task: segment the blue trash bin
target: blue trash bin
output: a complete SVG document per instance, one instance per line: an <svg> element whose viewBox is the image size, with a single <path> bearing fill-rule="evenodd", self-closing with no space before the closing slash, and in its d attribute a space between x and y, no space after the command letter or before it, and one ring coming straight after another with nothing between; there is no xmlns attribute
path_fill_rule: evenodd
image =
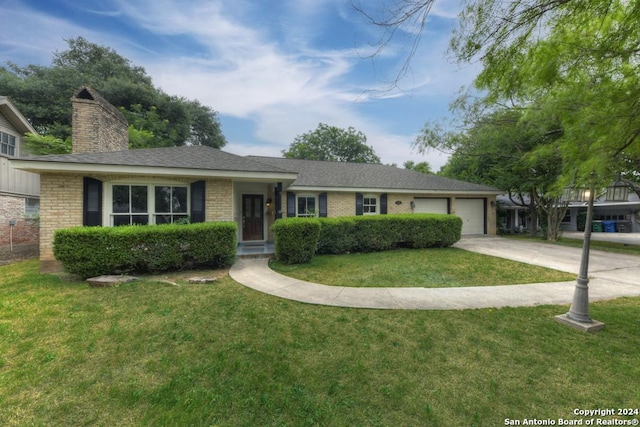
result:
<svg viewBox="0 0 640 427"><path fill-rule="evenodd" d="M605 220L607 221L603 221L604 228L604 232L611 233L616 232L616 222L612 220Z"/></svg>

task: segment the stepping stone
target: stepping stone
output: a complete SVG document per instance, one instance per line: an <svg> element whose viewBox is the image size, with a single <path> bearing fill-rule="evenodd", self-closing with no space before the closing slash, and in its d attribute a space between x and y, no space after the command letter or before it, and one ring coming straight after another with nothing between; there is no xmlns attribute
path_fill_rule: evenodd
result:
<svg viewBox="0 0 640 427"><path fill-rule="evenodd" d="M132 276L120 275L104 275L86 279L90 286L95 287L108 287L117 286L123 283L126 283L137 280L137 278Z"/></svg>
<svg viewBox="0 0 640 427"><path fill-rule="evenodd" d="M216 281L216 278L208 278L194 277L189 279L189 283L198 284L207 284Z"/></svg>

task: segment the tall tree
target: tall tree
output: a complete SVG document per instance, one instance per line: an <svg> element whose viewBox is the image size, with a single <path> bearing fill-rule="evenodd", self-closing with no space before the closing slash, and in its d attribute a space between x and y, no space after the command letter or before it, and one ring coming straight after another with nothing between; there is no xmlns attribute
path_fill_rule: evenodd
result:
<svg viewBox="0 0 640 427"><path fill-rule="evenodd" d="M10 63L0 69L0 93L9 96L40 134L67 140L71 134L71 105L68 99L83 85L93 86L105 99L121 110L132 126L134 146L168 146L190 144L223 147L226 143L216 112L209 107L202 105L197 101L190 101L180 97L170 96L153 86L152 81L143 68L135 65L111 48L97 45L80 37L66 41L70 49L54 53L51 66L28 65L23 67Z"/></svg>
<svg viewBox="0 0 640 427"><path fill-rule="evenodd" d="M380 163L380 159L375 153L372 147L366 144L367 139L364 133L356 131L352 126L345 130L340 128L320 123L315 130L299 135L294 140L287 150L282 151L283 157L289 158L364 163Z"/></svg>
<svg viewBox="0 0 640 427"><path fill-rule="evenodd" d="M429 163L425 161L417 163L413 161L409 160L404 162L403 165L405 169L419 172L427 174L432 174L433 172Z"/></svg>
<svg viewBox="0 0 640 427"><path fill-rule="evenodd" d="M562 131L556 122L545 122L539 123L522 118L524 111L515 109L501 109L479 116L474 116L467 130L459 133L445 132L437 126L426 126L416 142L420 149L433 148L450 152L452 156L440 173L444 176L487 184L504 190L513 201L529 208L532 221L535 227L538 217L541 217L546 238L554 240L558 237L560 223L566 211L567 205L559 196L556 183L563 170L563 161L555 143L562 135ZM532 227L531 232L535 234L536 228Z"/></svg>

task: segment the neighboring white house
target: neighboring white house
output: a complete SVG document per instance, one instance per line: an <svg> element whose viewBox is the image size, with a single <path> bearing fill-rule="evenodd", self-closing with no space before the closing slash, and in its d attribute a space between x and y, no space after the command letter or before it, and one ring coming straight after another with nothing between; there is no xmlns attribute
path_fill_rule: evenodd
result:
<svg viewBox="0 0 640 427"><path fill-rule="evenodd" d="M7 97L0 95L0 261L25 256L38 255L38 224L40 176L36 174L16 169L11 166L10 160L25 154L25 149L23 143L23 135L28 132L32 133L36 132L30 124Z"/></svg>

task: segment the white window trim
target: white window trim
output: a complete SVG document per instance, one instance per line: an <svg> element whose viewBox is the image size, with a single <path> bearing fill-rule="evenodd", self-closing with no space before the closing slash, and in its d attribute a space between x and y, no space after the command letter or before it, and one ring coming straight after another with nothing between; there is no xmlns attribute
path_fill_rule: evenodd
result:
<svg viewBox="0 0 640 427"><path fill-rule="evenodd" d="M309 193L303 193L299 194L296 194L296 216L299 217L318 217L319 213L318 199L318 195L317 194ZM315 211L311 214L300 214L298 211L298 202L299 198L310 198L314 199Z"/></svg>
<svg viewBox="0 0 640 427"><path fill-rule="evenodd" d="M380 213L380 195L371 193L367 193L369 194L363 194L363 215L379 215ZM375 205L365 205L364 199L375 199L376 202ZM365 206L375 206L375 212L365 212Z"/></svg>
<svg viewBox="0 0 640 427"><path fill-rule="evenodd" d="M155 211L155 186L185 187L187 190L187 210L186 215L190 218L191 194L191 189L189 184L178 181L138 179L124 179L104 182L103 207L103 224L110 226L114 226L113 199L113 186L127 185L142 186L147 186L147 202L148 212L145 214L149 216L149 225L155 225L157 215ZM144 213L131 215L145 215Z"/></svg>

